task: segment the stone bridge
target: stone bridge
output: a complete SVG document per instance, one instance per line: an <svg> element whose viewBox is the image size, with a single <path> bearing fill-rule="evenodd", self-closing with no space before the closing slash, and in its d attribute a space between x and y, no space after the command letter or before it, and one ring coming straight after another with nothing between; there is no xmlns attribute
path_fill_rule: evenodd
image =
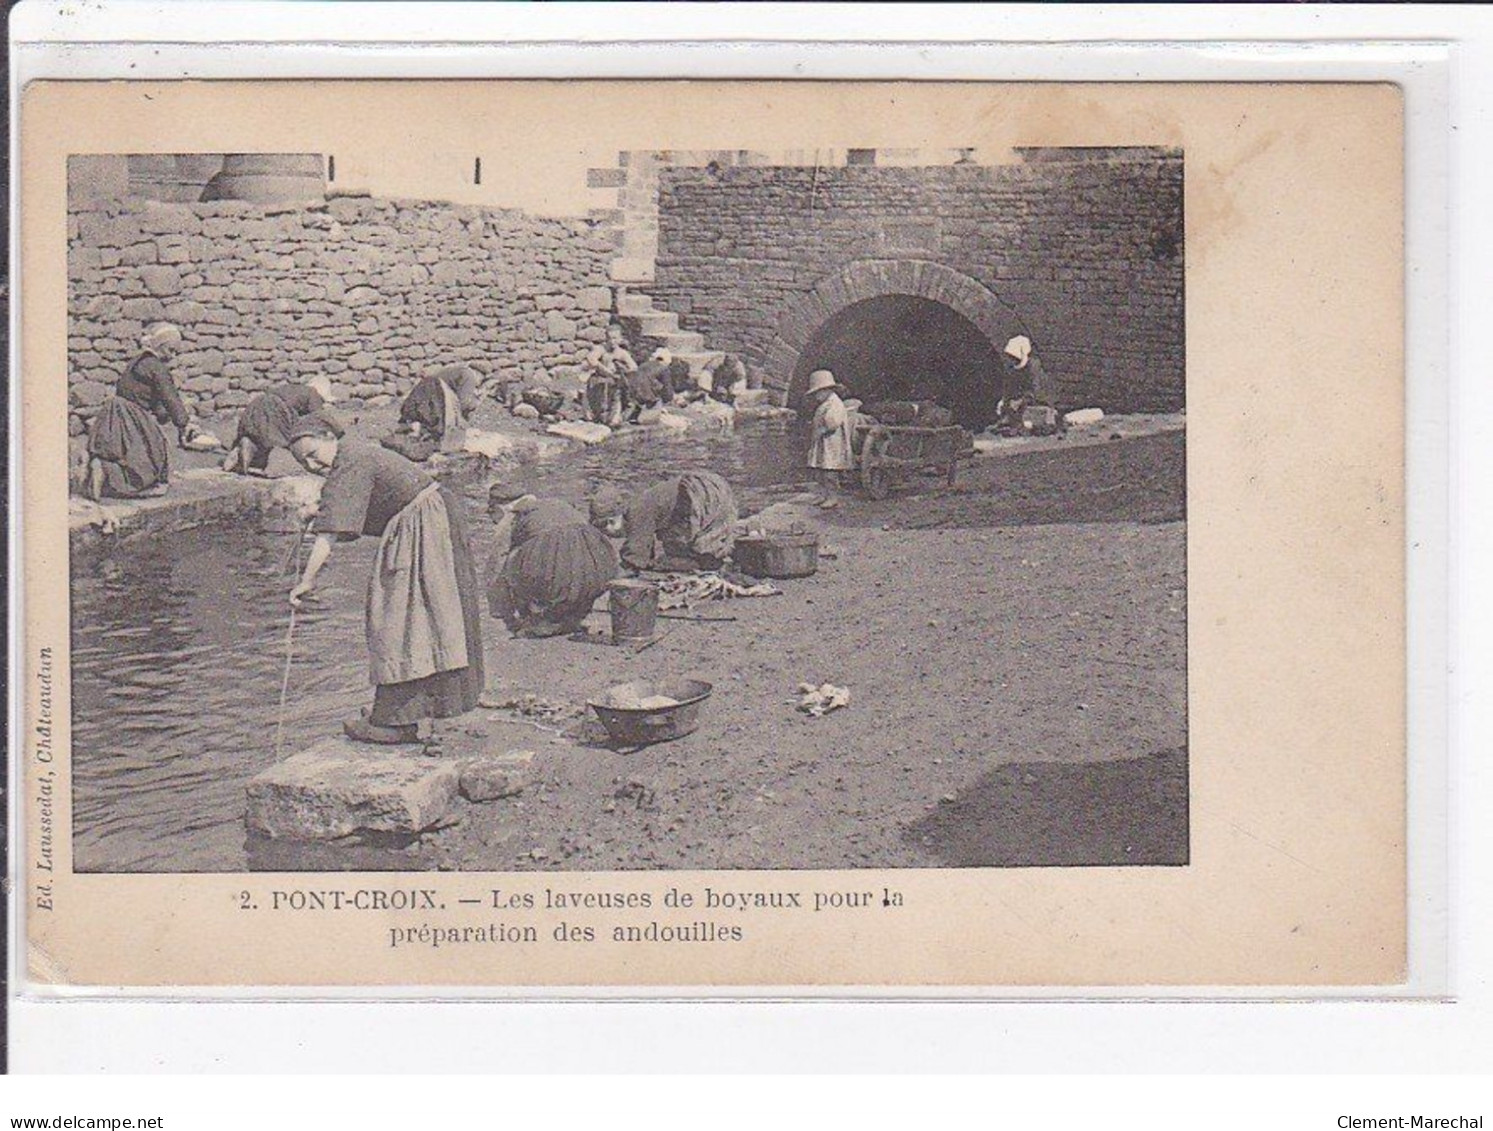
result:
<svg viewBox="0 0 1493 1131"><path fill-rule="evenodd" d="M679 332L685 349L740 352L755 382L793 402L810 370L827 366L864 399L937 394L968 422L984 423L998 394L1001 348L1016 333L1029 335L1058 387L1063 408L1096 405L1110 411L1177 412L1184 402L1183 161L1179 152L1159 149L1027 150L1012 164L786 166L749 164L656 165L649 169L652 216L633 199L622 224L647 229L647 260L626 260L638 304L660 336Z"/></svg>

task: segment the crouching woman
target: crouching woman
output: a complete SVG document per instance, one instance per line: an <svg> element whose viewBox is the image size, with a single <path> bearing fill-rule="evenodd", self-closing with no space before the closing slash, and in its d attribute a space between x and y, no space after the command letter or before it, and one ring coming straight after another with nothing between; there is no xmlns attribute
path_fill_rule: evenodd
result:
<svg viewBox="0 0 1493 1131"><path fill-rule="evenodd" d="M505 500L500 486L489 500L490 513L499 520L498 543L501 548L504 530L509 532L508 547L500 563L491 568L488 595L491 612L520 637L539 638L575 633L617 574L619 557L607 537L588 523L587 516L560 500L540 500L526 493Z"/></svg>
<svg viewBox="0 0 1493 1131"><path fill-rule="evenodd" d="M416 743L420 720L457 716L475 708L484 682L478 579L458 498L404 457L381 447L335 436L332 424L314 415L301 418L290 434L290 452L306 470L325 477L314 527L317 536L300 581L289 595L292 606L299 606L332 553L334 543L369 535L380 539L366 593L366 639L375 694L371 709L344 724L344 732L354 740L387 744Z"/></svg>
<svg viewBox="0 0 1493 1131"><path fill-rule="evenodd" d="M687 472L664 479L626 502L613 488L602 488L590 502L591 522L600 530L625 540L620 556L622 564L635 571L683 572L720 570L730 559L735 545L738 508L733 490L726 480L714 472Z"/></svg>
<svg viewBox="0 0 1493 1131"><path fill-rule="evenodd" d="M187 450L198 429L170 374L168 364L184 342L180 329L169 323L155 323L145 330L140 343L141 352L117 381L114 395L105 400L93 421L88 440L89 467L86 488L89 497L97 501L106 497L135 498L161 495L166 491L169 475L169 449L162 426L169 421L178 428L178 445Z"/></svg>

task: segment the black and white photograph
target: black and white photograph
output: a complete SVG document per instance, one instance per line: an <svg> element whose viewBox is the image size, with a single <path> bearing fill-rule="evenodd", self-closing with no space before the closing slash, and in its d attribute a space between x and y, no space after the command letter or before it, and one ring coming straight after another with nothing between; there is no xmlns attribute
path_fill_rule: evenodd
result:
<svg viewBox="0 0 1493 1131"><path fill-rule="evenodd" d="M1214 17L1186 6L917 8L893 5L84 4L12 12L11 622L10 1062L18 1072L551 1072L576 1063L616 1072L1043 1072L1444 1067L1470 1048L1478 932L1460 901L1481 851L1462 715L1472 678L1458 517L1480 412L1460 380L1481 220L1473 193L1479 45L1438 18L1321 8ZM1278 1087L1231 1107L1200 1093L1191 1118L1474 1125L1477 1107L1454 1088L1396 1108L1391 1091L1340 1084L1325 1106ZM396 1123L473 1100L459 1084L356 1099L357 1087L205 1092L208 1123L333 1108ZM54 1089L12 1103L12 1123L180 1123L169 1089L118 1102ZM1130 1108L1152 1123L1191 1099L1153 1086L1121 1102L1048 1084L1001 1110L1092 1125ZM701 1109L667 1077L632 1096L602 1089L603 1119Z"/></svg>
<svg viewBox="0 0 1493 1131"><path fill-rule="evenodd" d="M77 872L803 869L1186 865L1188 852L1183 152L1157 147L620 151L525 176L523 152L73 154L67 167L73 855Z"/></svg>

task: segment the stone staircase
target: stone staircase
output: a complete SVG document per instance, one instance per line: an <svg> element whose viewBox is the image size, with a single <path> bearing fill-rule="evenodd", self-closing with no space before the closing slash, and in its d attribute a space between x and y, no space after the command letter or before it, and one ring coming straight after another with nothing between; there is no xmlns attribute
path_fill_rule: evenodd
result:
<svg viewBox="0 0 1493 1131"><path fill-rule="evenodd" d="M608 208L593 210L593 216L616 225L619 230L618 253L610 265L616 316L639 363L660 346L665 348L688 365L691 376L698 381L720 353L706 349L703 334L681 328L677 313L655 308L651 297L636 290L653 282L658 244L658 166L673 159L651 151L619 152L617 166L588 170L588 187L615 194ZM706 154L700 163L714 155Z"/></svg>
<svg viewBox="0 0 1493 1131"><path fill-rule="evenodd" d="M708 349L703 334L681 328L678 313L656 308L652 297L638 291L654 282L659 242L659 168L670 165L765 163L763 156L735 150L703 150L699 151L633 151L618 153L616 166L589 169L587 186L601 193L613 193L604 208L593 209L593 217L618 228L617 255L610 263L610 277L615 296L615 312L639 363L656 348L663 347L688 365L690 374L698 382L721 355L719 350Z"/></svg>
<svg viewBox="0 0 1493 1131"><path fill-rule="evenodd" d="M639 348L639 361L659 347L667 348L675 358L686 363L693 378L699 380L709 366L719 355L719 351L706 350L703 334L680 328L678 314L654 308L652 296L631 292L626 283L617 283L616 313L626 332L630 343Z"/></svg>

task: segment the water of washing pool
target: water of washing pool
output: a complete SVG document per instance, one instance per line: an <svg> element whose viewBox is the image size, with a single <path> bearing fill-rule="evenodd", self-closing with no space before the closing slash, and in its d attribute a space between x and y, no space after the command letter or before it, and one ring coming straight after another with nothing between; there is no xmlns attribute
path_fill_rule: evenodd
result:
<svg viewBox="0 0 1493 1131"><path fill-rule="evenodd" d="M72 674L74 866L77 871L236 871L255 865L242 825L243 784L277 755L287 756L334 732L369 699L363 638L363 593L376 539L344 544L318 584L321 598L298 613L287 710L277 727L297 534L246 522L195 529L87 555L74 563L72 585ZM716 470L733 482L747 512L804 488L800 429L784 421L745 421L730 435L648 433L621 438L523 472L538 494L581 502L599 483L634 489L686 468ZM463 484L480 569L490 547L484 502L491 477L474 477ZM396 867L398 861L375 850L344 849L340 867ZM319 866L309 854L302 862L293 854L265 866Z"/></svg>

